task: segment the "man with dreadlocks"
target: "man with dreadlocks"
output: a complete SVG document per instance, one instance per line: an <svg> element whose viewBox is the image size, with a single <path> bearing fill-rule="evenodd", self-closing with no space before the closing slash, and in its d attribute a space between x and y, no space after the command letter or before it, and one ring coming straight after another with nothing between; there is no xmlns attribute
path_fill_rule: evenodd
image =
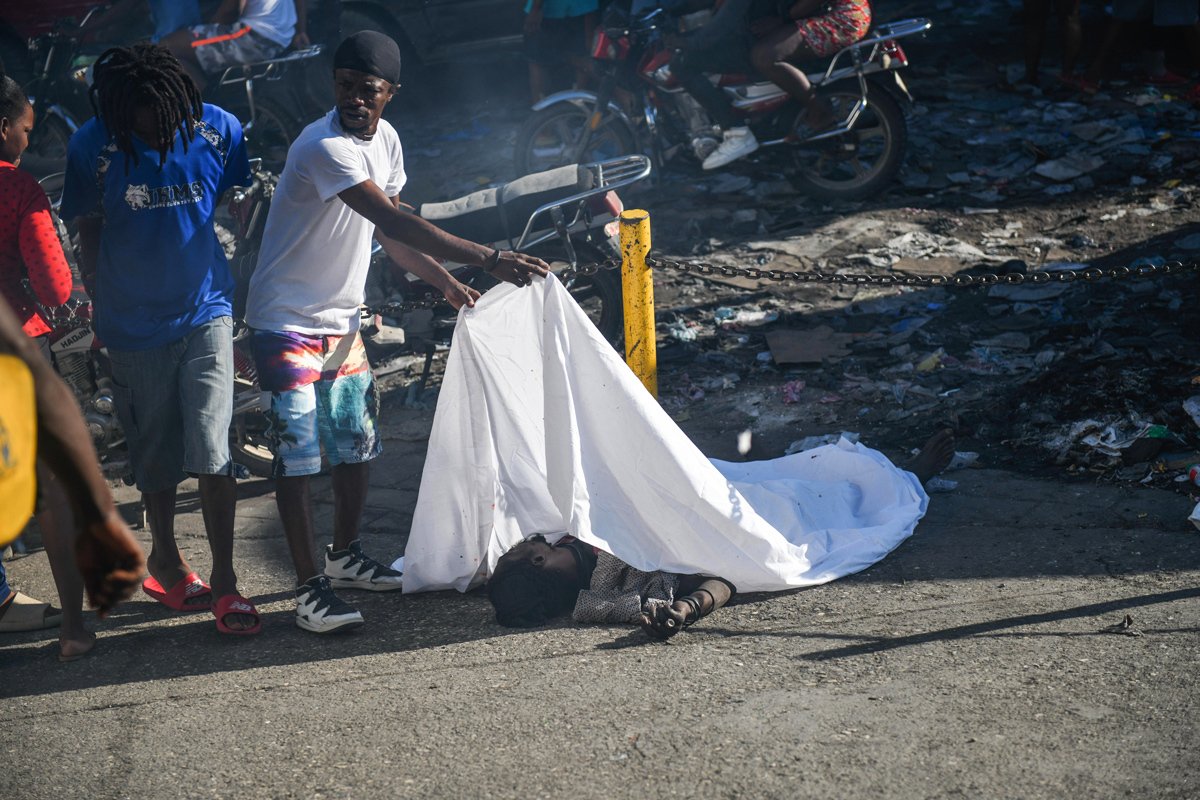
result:
<svg viewBox="0 0 1200 800"><path fill-rule="evenodd" d="M250 634L261 629L257 610L238 593L232 553L236 490L228 442L233 396L232 277L213 226L214 211L227 188L249 184L249 166L241 126L231 114L201 101L197 88L174 56L158 45L108 49L95 64L91 99L97 116L79 129L70 141L61 216L78 219L82 269L93 292L96 331L108 347L117 408L126 436L135 479L146 503L153 541L144 592L180 612L212 610L221 633ZM199 495L214 563L208 584L193 572L177 549L173 528L177 484L189 474L199 477Z"/></svg>
<svg viewBox="0 0 1200 800"><path fill-rule="evenodd" d="M320 634L363 625L361 613L334 595L333 588L391 591L402 589L401 574L365 555L358 540L358 528L367 497L369 462L382 452L376 426L379 399L358 331L373 234L396 263L435 286L454 307L471 306L480 294L455 280L434 258L479 266L499 279L525 287L548 269L542 260L514 252L503 252L455 237L399 207L399 193L406 180L401 142L394 128L380 117L397 90L401 56L396 42L378 32L360 31L340 43L333 57L335 108L305 128L293 144L272 201L257 267L250 283L246 319L254 330L253 345L262 389L269 391L278 507L297 575L297 626ZM330 461L335 504L333 544L326 548L323 570L317 569L308 477L321 471L321 449Z"/></svg>

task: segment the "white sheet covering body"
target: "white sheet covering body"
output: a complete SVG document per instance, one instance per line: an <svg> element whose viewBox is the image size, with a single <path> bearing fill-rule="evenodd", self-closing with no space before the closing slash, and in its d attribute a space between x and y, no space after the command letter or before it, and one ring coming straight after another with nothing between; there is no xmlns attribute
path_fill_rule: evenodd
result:
<svg viewBox="0 0 1200 800"><path fill-rule="evenodd" d="M568 532L640 569L718 575L732 582L739 591L774 591L826 582L873 565L911 535L929 500L915 476L892 465L881 453L846 441L770 461L731 463L707 459L644 388L557 279L551 277L524 290L505 284L490 290L476 306L460 313L440 395L403 567L405 592L470 588L486 579L501 554L530 533Z"/></svg>

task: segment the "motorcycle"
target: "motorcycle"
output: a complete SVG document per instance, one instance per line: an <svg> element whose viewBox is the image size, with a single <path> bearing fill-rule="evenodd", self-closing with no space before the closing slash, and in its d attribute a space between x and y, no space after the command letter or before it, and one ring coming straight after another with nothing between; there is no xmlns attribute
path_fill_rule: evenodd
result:
<svg viewBox="0 0 1200 800"><path fill-rule="evenodd" d="M97 6L88 11L77 26L66 27L35 37L28 44L35 70L33 78L23 87L38 113L25 158L25 168L43 176L61 170L66 159L68 143L74 132L94 115L89 96L93 65L108 45L86 42L82 31L92 16L104 6ZM288 147L305 125L317 116L320 110L305 100L300 90L308 80L304 70L323 52L321 44L288 52L272 59L229 67L213 79L204 94L204 99L227 110L242 122L249 154L263 158L272 169L282 169Z"/></svg>
<svg viewBox="0 0 1200 800"><path fill-rule="evenodd" d="M696 27L695 15L677 16L662 7L637 11L625 0L609 4L594 36L591 55L600 77L597 91L572 90L553 94L538 102L517 137L515 159L518 172L529 172L560 164L611 157L632 152L650 152L659 167L676 157L702 159L717 146L721 132L702 107L684 90L670 69L675 53L667 38ZM840 122L832 129L813 135L804 126L804 110L779 87L745 74L710 75L765 149L781 147L791 159L784 169L805 193L820 199L859 199L879 192L901 167L907 134L903 105L913 102L899 71L908 65L907 56L897 40L925 32L932 26L928 19L909 19L875 27L868 37L836 53L822 71L807 75L829 100Z"/></svg>
<svg viewBox="0 0 1200 800"><path fill-rule="evenodd" d="M422 204L412 211L451 234L497 248L525 252L545 259L563 278L565 286L609 342L619 343L624 329L620 276L615 269L600 269L589 275L574 268L619 259L618 217L623 207L617 192L649 176L651 160L639 154L598 162L570 165L526 176L507 183L444 202ZM448 343L457 317L453 308L415 276L394 270L382 249L376 242L367 281L362 330L368 346L388 340L413 352L425 352L428 364L435 349ZM260 164L255 166L251 186L235 193L229 206L236 230L219 235L233 244L230 263L236 283L235 316L243 314L249 281L256 264L264 224L277 178ZM477 267L448 263L443 266L462 283L483 292L495 285L497 281Z"/></svg>

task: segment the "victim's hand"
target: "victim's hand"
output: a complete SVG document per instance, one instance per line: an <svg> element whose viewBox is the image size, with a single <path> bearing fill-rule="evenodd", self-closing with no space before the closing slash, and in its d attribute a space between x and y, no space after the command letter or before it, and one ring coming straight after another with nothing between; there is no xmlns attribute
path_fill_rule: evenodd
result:
<svg viewBox="0 0 1200 800"><path fill-rule="evenodd" d="M473 308L477 299L481 296L480 292L451 278L443 289L443 296L453 307L456 311L465 305L469 308Z"/></svg>
<svg viewBox="0 0 1200 800"><path fill-rule="evenodd" d="M527 286L532 283L532 276L546 276L549 272L549 265L541 259L514 251L500 251L496 267L488 271L494 278L519 286Z"/></svg>
<svg viewBox="0 0 1200 800"><path fill-rule="evenodd" d="M652 638L662 640L668 639L679 633L685 625L690 609L683 601L675 601L670 605L658 604L644 608L639 620L642 629Z"/></svg>

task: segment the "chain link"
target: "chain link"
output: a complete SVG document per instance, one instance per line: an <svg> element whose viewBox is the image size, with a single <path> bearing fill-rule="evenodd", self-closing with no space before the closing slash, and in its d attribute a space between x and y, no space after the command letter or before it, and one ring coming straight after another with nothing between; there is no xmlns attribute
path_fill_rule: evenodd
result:
<svg viewBox="0 0 1200 800"><path fill-rule="evenodd" d="M709 276L717 274L726 277L739 277L754 280L766 279L776 282L840 284L862 286L924 286L962 288L998 285L1043 284L1052 282L1069 283L1077 281L1092 283L1102 280L1141 279L1161 274L1168 275L1200 272L1200 262L1185 263L1177 261L1167 262L1161 265L1145 264L1134 267L1122 266L1106 268L1092 267L1076 270L1066 270L999 273L960 274L951 276L937 275L836 273L815 271L793 272L697 263L650 257L645 260L652 269L667 269L686 274Z"/></svg>
<svg viewBox="0 0 1200 800"><path fill-rule="evenodd" d="M649 267L704 277L717 275L728 278L737 277L752 280L767 280L778 283L825 284L890 287L898 286L919 287L971 288L983 286L1082 282L1093 283L1103 280L1144 279L1160 274L1171 275L1200 272L1200 262L1167 262L1161 265L1116 266L1107 268L1089 267L1083 269L1046 271L944 275L833 273L814 271L795 272L754 267L741 267L649 257L645 260ZM378 307L368 309L368 313L396 317L405 312L438 307L445 300L441 297L429 294L415 300L387 303ZM589 277L603 271L621 268L621 259L610 258L603 261L582 265L556 273L564 283L580 276Z"/></svg>

